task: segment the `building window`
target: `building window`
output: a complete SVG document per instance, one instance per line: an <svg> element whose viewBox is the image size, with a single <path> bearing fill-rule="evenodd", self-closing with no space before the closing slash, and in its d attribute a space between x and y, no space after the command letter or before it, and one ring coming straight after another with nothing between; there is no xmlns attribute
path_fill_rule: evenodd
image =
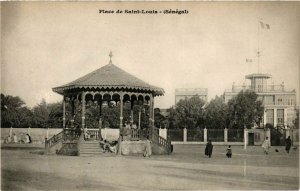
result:
<svg viewBox="0 0 300 191"><path fill-rule="evenodd" d="M277 124L279 125L283 125L284 123L284 110L282 109L278 109L277 112Z"/></svg>
<svg viewBox="0 0 300 191"><path fill-rule="evenodd" d="M266 116L267 120L266 118L266 124L269 124L274 125L274 110L273 109L270 109L266 110Z"/></svg>
<svg viewBox="0 0 300 191"><path fill-rule="evenodd" d="M277 105L282 105L282 98L278 98L277 101Z"/></svg>

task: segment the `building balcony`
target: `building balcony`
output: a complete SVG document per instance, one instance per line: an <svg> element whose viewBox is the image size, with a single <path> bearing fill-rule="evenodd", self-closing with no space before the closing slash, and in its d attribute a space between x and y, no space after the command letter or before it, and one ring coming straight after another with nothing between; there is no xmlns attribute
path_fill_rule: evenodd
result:
<svg viewBox="0 0 300 191"><path fill-rule="evenodd" d="M284 92L295 92L295 90L287 89L285 89L284 85L267 85L260 89L256 88L256 93L274 93L279 92L277 93ZM231 89L227 89L226 88L225 93L238 93L243 90L255 90L254 87L248 86L232 86L232 88Z"/></svg>

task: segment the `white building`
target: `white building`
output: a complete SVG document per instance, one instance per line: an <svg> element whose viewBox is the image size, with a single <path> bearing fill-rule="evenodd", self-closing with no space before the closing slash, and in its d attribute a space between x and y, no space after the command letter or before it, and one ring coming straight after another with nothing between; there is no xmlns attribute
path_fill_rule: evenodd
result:
<svg viewBox="0 0 300 191"><path fill-rule="evenodd" d="M180 100L188 98L186 99L188 99L192 97L197 96L204 101L207 102L207 98L208 90L205 88L176 88L175 91L175 106L179 101Z"/></svg>
<svg viewBox="0 0 300 191"><path fill-rule="evenodd" d="M270 74L263 74L257 73L259 74L254 74L246 75L245 78L250 80L250 87L243 83L243 86L235 86L235 84L232 85L232 89L228 90L225 90L224 94L225 100L225 104L232 98L238 94L241 90L245 90L249 89L254 91L258 94L258 98L263 102L264 110L263 123L264 125L268 124L272 124L274 127L279 126L283 126L285 127L293 125L293 121L296 117L296 90L286 90L283 81L281 85L268 84L268 80L272 77Z"/></svg>

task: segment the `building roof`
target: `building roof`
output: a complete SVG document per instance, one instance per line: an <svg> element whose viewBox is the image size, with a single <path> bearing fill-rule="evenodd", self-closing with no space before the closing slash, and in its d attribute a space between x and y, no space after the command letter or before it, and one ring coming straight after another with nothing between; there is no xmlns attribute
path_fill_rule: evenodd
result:
<svg viewBox="0 0 300 191"><path fill-rule="evenodd" d="M261 78L270 78L273 76L269 74L253 73L255 74L250 74L245 76L246 79Z"/></svg>
<svg viewBox="0 0 300 191"><path fill-rule="evenodd" d="M121 91L119 90L138 92L146 92L151 93L155 96L165 94L163 89L149 84L128 73L110 62L110 63L96 70L65 85L53 88L53 91L62 94L66 91L74 89L93 90L114 90Z"/></svg>

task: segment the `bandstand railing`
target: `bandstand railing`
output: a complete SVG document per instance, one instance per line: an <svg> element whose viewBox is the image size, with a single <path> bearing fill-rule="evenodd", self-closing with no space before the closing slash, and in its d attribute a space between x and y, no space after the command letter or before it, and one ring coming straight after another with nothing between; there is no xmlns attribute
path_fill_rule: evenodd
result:
<svg viewBox="0 0 300 191"><path fill-rule="evenodd" d="M149 129L130 129L130 140L142 140L146 139L149 134Z"/></svg>
<svg viewBox="0 0 300 191"><path fill-rule="evenodd" d="M169 155L171 152L171 143L170 139L164 139L163 137L159 136L159 129L155 127L152 127L151 129L150 138L151 136L151 141L156 144L162 146L166 148Z"/></svg>
<svg viewBox="0 0 300 191"><path fill-rule="evenodd" d="M63 142L73 142L78 140L81 134L81 130L79 129L65 128L63 131Z"/></svg>
<svg viewBox="0 0 300 191"><path fill-rule="evenodd" d="M99 131L101 130L97 129L87 129L87 133L88 133L91 139L95 139L96 140L101 139L101 133Z"/></svg>
<svg viewBox="0 0 300 191"><path fill-rule="evenodd" d="M45 138L45 150L48 154L50 148L63 140L64 135L64 131L61 131L61 132L55 135L50 138L49 139Z"/></svg>

